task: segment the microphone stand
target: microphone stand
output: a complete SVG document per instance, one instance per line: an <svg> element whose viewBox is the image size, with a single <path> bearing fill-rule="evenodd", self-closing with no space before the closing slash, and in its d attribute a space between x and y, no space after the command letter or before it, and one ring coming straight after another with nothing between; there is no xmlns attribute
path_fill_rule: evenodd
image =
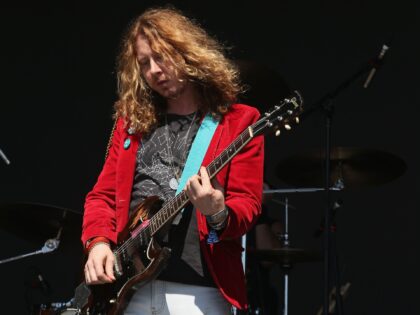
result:
<svg viewBox="0 0 420 315"><path fill-rule="evenodd" d="M303 120L315 112L321 110L325 117L325 184L324 188L325 194L325 217L324 226L325 226L323 243L324 247L323 289L323 315L328 315L329 305L330 276L329 272L330 268L330 257L336 257L336 246L333 247L334 252L332 252L330 248L331 238L331 192L330 175L331 153L331 129L334 111L334 100L340 93L351 85L357 79L372 69L372 63L370 62L364 65L356 72L340 84L332 91L328 93L306 111L301 114L300 118ZM338 309L338 314L342 315L341 301L338 297L340 294L341 287L339 283L339 272L336 258L333 259L336 264L335 270L336 294Z"/></svg>

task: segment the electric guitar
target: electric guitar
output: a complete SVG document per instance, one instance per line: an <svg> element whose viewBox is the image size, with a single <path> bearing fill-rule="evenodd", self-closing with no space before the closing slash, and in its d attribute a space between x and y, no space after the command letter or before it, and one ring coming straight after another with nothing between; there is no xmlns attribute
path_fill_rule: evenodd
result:
<svg viewBox="0 0 420 315"><path fill-rule="evenodd" d="M164 268L170 255L170 249L166 247L161 247L156 240L157 233L169 222L188 204L189 200L186 193L183 191L162 205L158 197L154 196L145 199L137 208L123 232L118 237L118 245L113 251L115 259L114 272L116 279L112 284L95 285L89 286L82 282L76 289L74 298L72 300L72 306L60 314L107 315L113 315L122 314L130 298L134 294L133 285L140 286L145 284L156 277ZM300 122L298 117L302 110L302 99L299 93L295 92L291 97L286 99L261 116L259 120L247 128L207 166L207 171L211 179L248 143L255 137L274 129L277 136L282 129L290 130L292 124Z"/></svg>

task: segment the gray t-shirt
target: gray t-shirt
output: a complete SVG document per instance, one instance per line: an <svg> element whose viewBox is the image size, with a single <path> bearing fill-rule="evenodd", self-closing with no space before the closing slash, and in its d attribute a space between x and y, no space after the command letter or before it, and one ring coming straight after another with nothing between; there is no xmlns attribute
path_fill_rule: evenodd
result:
<svg viewBox="0 0 420 315"><path fill-rule="evenodd" d="M143 137L138 151L136 171L134 178L134 183L131 197L130 212L134 210L144 199L150 196L159 196L164 202L175 196L175 189L171 188L169 184L172 178L180 178L191 145L199 127L199 121L194 113L186 116L171 114L167 114L167 118L161 117L158 127L149 135Z"/></svg>

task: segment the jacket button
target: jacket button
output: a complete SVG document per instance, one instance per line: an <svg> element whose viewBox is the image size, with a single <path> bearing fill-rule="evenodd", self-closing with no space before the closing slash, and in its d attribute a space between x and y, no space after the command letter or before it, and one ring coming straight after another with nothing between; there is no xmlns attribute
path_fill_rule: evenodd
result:
<svg viewBox="0 0 420 315"><path fill-rule="evenodd" d="M130 146L131 142L130 138L126 138L128 139L125 139L124 144L123 146L126 151Z"/></svg>

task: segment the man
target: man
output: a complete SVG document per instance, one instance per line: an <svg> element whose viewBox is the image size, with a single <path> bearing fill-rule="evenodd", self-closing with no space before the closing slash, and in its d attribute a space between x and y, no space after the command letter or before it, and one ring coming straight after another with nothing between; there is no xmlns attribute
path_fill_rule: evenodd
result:
<svg viewBox="0 0 420 315"><path fill-rule="evenodd" d="M122 49L118 59L119 99L115 104L117 118L105 164L96 184L86 198L82 237L88 256L85 266L85 276L87 284L101 284L115 281L113 266L115 258L111 249L140 203L152 195L156 195L165 202L171 201L177 191L184 189L192 205L185 208L181 215L174 220L160 242L173 250L167 267L158 278L137 289L126 310L126 314L229 314L231 304L241 309L248 307L241 261L240 237L252 227L261 211L263 160L263 136L254 138L211 180L205 167L245 129L259 118L258 110L234 102L241 89L236 68L224 57L222 47L194 22L172 8L148 9L132 23L123 41ZM184 187L180 186L181 175L192 149L204 155L198 172L188 178ZM201 138L200 130L205 121L214 127L208 146L195 148L196 136Z"/></svg>

